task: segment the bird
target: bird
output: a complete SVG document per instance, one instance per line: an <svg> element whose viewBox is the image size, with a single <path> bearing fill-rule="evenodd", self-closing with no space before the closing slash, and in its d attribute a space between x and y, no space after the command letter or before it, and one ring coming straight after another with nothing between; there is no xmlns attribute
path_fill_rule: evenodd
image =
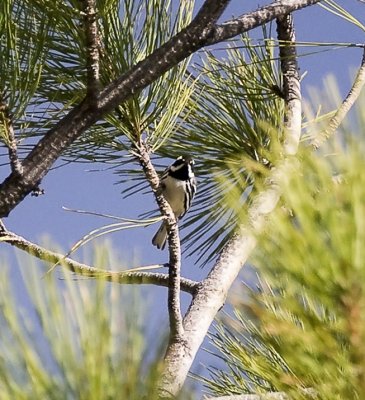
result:
<svg viewBox="0 0 365 400"><path fill-rule="evenodd" d="M188 156L179 156L163 173L160 178L160 187L165 198L170 205L172 210L174 213L176 220L180 220L184 216L191 206L197 188L197 184L194 172L194 161L192 157ZM160 227L152 239L152 244L158 248L163 250L165 246L167 238L167 230L166 223L163 221Z"/></svg>

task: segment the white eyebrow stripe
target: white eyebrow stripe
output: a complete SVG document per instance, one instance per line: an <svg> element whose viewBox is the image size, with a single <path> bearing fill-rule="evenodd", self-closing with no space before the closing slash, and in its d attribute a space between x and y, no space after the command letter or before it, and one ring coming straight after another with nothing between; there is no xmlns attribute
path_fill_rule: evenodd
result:
<svg viewBox="0 0 365 400"><path fill-rule="evenodd" d="M177 166L173 166L173 164L170 168L172 172L175 172L179 170L183 167L184 167L185 164L181 164Z"/></svg>

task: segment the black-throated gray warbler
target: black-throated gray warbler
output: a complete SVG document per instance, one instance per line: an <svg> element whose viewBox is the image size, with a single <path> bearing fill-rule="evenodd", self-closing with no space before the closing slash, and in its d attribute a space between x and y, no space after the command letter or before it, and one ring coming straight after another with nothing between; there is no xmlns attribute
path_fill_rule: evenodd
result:
<svg viewBox="0 0 365 400"><path fill-rule="evenodd" d="M189 209L196 191L197 186L193 168L194 164L194 160L189 156L181 156L176 159L174 163L165 170L160 178L160 185L163 195L170 205L174 213L177 220L181 219ZM167 231L165 222L162 223L152 240L152 244L156 246L159 249L164 249L167 237Z"/></svg>

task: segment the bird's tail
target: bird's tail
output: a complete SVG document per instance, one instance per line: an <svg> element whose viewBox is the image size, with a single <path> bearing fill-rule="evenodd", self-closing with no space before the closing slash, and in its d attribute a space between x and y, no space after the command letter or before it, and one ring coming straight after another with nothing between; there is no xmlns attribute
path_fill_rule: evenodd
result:
<svg viewBox="0 0 365 400"><path fill-rule="evenodd" d="M158 248L163 250L165 246L167 238L167 232L166 225L163 221L160 227L154 236L152 240L152 244Z"/></svg>

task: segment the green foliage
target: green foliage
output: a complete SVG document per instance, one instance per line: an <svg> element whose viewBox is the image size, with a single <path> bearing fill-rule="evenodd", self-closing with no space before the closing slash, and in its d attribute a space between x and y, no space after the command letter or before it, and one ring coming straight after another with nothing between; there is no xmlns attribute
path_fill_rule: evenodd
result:
<svg viewBox="0 0 365 400"><path fill-rule="evenodd" d="M9 274L1 268L0 313L0 399L9 399L120 399L158 399L156 383L159 375L159 362L155 360L156 351L148 352L144 330L145 304L141 303L136 289L126 288L116 284L82 279L76 280L70 274L62 275L62 280L57 279L55 274L43 277L31 256L26 256L21 259L23 279L15 281L17 275ZM113 253L110 248L99 247L95 249L94 264L105 263L113 259Z"/></svg>
<svg viewBox="0 0 365 400"><path fill-rule="evenodd" d="M74 106L84 99L86 91L86 43L84 25L84 13L81 1L5 0L1 3L0 24L1 49L0 64L0 94L7 105L16 125L17 138L42 136L50 129ZM186 103L192 89L186 86L182 79L186 69L187 61L177 66L119 108L117 114L108 116L93 127L67 152L66 156L92 161L110 162L121 159L141 135L147 133L152 148L157 149L175 129L177 117ZM186 1L182 7L175 7L170 0L137 1L97 0L97 10L100 45L99 51L102 88L127 71L182 29L191 19L193 0ZM29 149L29 141L23 141L19 146L21 151ZM18 124L22 116L22 126Z"/></svg>
<svg viewBox="0 0 365 400"><path fill-rule="evenodd" d="M269 151L273 142L280 140L281 135L279 129L283 116L283 101L278 94L280 83L278 62L274 54L276 47L265 28L263 32L265 39L262 44L256 44L248 36L244 35L224 49L217 50L220 54L215 55L213 51L199 54L196 58L197 62L191 65L181 84L171 92L181 100L173 106L173 111L179 109L172 120L173 124L163 124L159 130L146 130L146 139L158 156L172 158L188 153L195 157L198 182L198 192L192 208L182 223L182 228L192 226L191 232L184 240L187 244L188 254L198 253L199 260L204 264L212 260L221 250L236 228L237 221L226 201L226 193L236 188L238 179L243 179L245 184L241 193L241 205L250 200L250 193L255 191L254 185L256 174L252 169L245 167L247 163L267 164L270 160ZM129 195L145 189L146 185L142 171L131 168L129 163L124 169L118 169L118 173L122 178L121 182L139 181L124 192ZM160 127L160 123L169 116L163 115L155 123L155 127ZM234 175L231 169L227 169L227 163L238 167ZM226 185L223 191L221 183L223 179ZM177 99L170 98L171 104Z"/></svg>
<svg viewBox="0 0 365 400"><path fill-rule="evenodd" d="M337 141L317 154L300 153L300 162L294 162L279 183L282 194L282 203L269 219L267 228L261 237L252 261L259 272L258 290L251 291L251 300L236 307L236 319L219 324L211 339L228 366L228 371L212 370L212 378L206 382L211 390L219 394L277 391L284 391L296 399L307 398L303 389L313 389L318 395L317 399L365 399L365 272L364 263L365 215L364 138L356 135L345 142Z"/></svg>
<svg viewBox="0 0 365 400"><path fill-rule="evenodd" d="M118 168L124 161L130 163L129 151L141 136L145 135L152 150L156 150L176 129L179 114L186 104L192 90L183 80L188 60L181 63L118 108L115 113L108 115L105 119L89 130L88 135L82 137L67 153L69 157L112 163ZM187 1L176 9L170 0L136 1L98 1L100 39L101 39L100 61L101 81L104 86L123 74L158 48L191 21L193 1ZM57 51L58 58L57 65L62 71L68 62L68 55ZM54 103L54 93L49 93L48 99ZM75 94L74 88L67 88L66 92ZM84 71L82 75L84 89L86 76ZM51 65L50 72L54 75L54 65ZM54 92L55 84L51 84L52 92ZM77 84L72 77L71 85ZM78 60L80 64L80 56L76 55ZM65 40L68 45L69 38Z"/></svg>
<svg viewBox="0 0 365 400"><path fill-rule="evenodd" d="M8 0L3 0L0 5L0 121L0 140L8 145L9 137L7 125L10 117L15 124L19 132L19 137L23 137L23 131L27 126L24 116L26 110L32 107L32 101L39 87L42 72L48 52L46 39L49 34L49 26L47 20L38 20L36 7L26 1Z"/></svg>
<svg viewBox="0 0 365 400"><path fill-rule="evenodd" d="M328 11L339 17L356 26L362 30L363 31L365 31L365 27L363 23L362 23L353 15L349 13L349 12L334 1L332 0L326 0L323 2L318 4L322 7Z"/></svg>
<svg viewBox="0 0 365 400"><path fill-rule="evenodd" d="M190 107L185 112L185 122L171 139L169 148L161 149L161 153L168 156L184 153L188 148L197 160L198 192L193 208L186 217L183 226L195 226L187 239L189 254L198 253L200 259L205 263L213 259L220 251L235 230L237 221L226 202L226 194L237 186L237 178L245 182L240 197L241 206L250 199L250 193L254 190L255 174L252 169L248 169L243 161L264 164L268 163L268 153L272 144L272 139L278 141L278 134L283 116L283 102L277 94L280 83L278 63L274 56L275 46L264 27L263 32L264 39L263 44L257 45L245 34L238 40L230 44L227 49L216 50L220 55L210 52L203 53L193 72L196 87L190 101ZM234 165L235 175L232 169L227 168L227 164ZM222 189L221 181L226 183Z"/></svg>

